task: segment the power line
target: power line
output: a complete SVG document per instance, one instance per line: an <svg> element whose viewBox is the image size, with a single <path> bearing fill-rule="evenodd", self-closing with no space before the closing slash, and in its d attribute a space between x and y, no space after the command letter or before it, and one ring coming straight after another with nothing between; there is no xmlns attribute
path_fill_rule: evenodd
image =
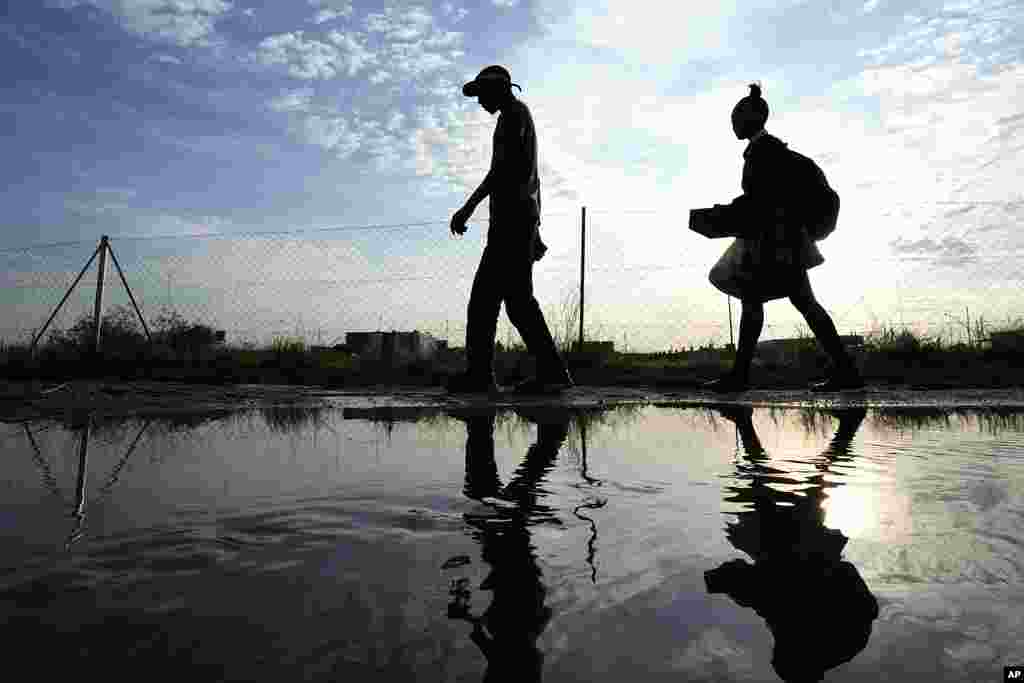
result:
<svg viewBox="0 0 1024 683"><path fill-rule="evenodd" d="M189 233L184 234L140 236L136 235L121 235L111 236L110 240L127 241L147 241L179 239L250 237L330 232L353 232L383 230L398 230L427 227L448 224L449 220L431 220L384 224L342 225L281 230L234 232ZM1024 199L1016 200L958 200L914 201L895 201L886 203L897 206L918 205L979 205L1012 206L1024 205ZM653 209L632 209L597 208L588 211L593 214L604 215L678 215L678 209L661 208ZM49 243L27 245L0 249L0 253L10 253L46 249L51 248L92 244L93 240L74 240ZM544 219L571 216L575 216L574 212L545 213L542 217L542 226ZM476 219L468 222L477 225L485 223L486 219Z"/></svg>
<svg viewBox="0 0 1024 683"><path fill-rule="evenodd" d="M294 230L277 230L246 232L206 233L196 233L180 235L140 236L111 236L110 240L127 241L143 241L167 239L210 238L253 237L267 235L283 235L325 232L360 231L389 230L405 229L447 224L449 221L421 221L416 222L393 224L381 224L337 226L318 228L306 228Z"/></svg>
<svg viewBox="0 0 1024 683"><path fill-rule="evenodd" d="M45 249L67 246L93 245L97 242L94 240L79 240L75 241L71 241L48 243L23 246L0 249L0 253L7 253Z"/></svg>

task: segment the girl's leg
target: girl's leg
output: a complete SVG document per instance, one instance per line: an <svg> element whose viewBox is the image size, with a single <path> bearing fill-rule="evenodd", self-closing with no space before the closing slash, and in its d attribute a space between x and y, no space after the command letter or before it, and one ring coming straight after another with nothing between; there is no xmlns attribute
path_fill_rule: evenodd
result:
<svg viewBox="0 0 1024 683"><path fill-rule="evenodd" d="M762 302L755 300L742 300L742 310L739 328L739 338L736 358L733 368L732 373L735 378L745 383L749 378L749 372L758 340L763 328L764 320L764 308Z"/></svg>
<svg viewBox="0 0 1024 683"><path fill-rule="evenodd" d="M789 297L791 302L803 316L819 342L831 358L836 370L841 373L856 373L856 369L852 359L846 350L839 336L833 321L826 311L815 298L806 270L802 278L793 294Z"/></svg>

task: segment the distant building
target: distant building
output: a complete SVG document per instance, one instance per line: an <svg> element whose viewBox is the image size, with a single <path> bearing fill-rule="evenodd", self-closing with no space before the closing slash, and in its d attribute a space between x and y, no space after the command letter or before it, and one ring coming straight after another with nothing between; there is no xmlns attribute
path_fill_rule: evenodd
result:
<svg viewBox="0 0 1024 683"><path fill-rule="evenodd" d="M417 331L405 332L392 331L388 332L352 332L346 334L346 348L366 359L393 362L408 362L431 359L447 347L447 341L439 340L426 333Z"/></svg>

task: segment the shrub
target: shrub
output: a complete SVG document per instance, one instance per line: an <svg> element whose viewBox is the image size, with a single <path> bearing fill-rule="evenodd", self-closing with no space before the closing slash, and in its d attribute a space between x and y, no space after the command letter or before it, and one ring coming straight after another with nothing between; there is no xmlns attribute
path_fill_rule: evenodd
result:
<svg viewBox="0 0 1024 683"><path fill-rule="evenodd" d="M271 349L274 353L279 355L298 354L304 354L306 350L306 341L300 338L296 338L281 336L275 336L271 343Z"/></svg>
<svg viewBox="0 0 1024 683"><path fill-rule="evenodd" d="M898 356L915 356L943 350L942 338L938 336L932 337L920 335L905 327L900 329L891 326L883 327L879 331L868 336L865 342L865 347L872 352L881 353L886 353Z"/></svg>
<svg viewBox="0 0 1024 683"><path fill-rule="evenodd" d="M103 349L115 352L135 352L145 348L146 340L137 319L134 310L125 306L118 306L103 316L100 321L101 345ZM48 344L56 351L82 353L92 349L95 337L95 327L92 314L83 313L70 328L65 330L53 329L48 338Z"/></svg>
<svg viewBox="0 0 1024 683"><path fill-rule="evenodd" d="M196 351L210 347L218 343L216 330L210 326L199 322L188 323L178 312L166 310L153 320L152 334L154 343L166 346L178 351Z"/></svg>

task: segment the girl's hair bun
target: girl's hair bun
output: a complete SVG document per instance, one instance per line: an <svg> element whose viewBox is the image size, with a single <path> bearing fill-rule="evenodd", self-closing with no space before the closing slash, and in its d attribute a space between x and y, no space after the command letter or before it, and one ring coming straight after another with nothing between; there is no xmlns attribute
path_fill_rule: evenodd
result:
<svg viewBox="0 0 1024 683"><path fill-rule="evenodd" d="M761 86L757 83L752 83L749 85L750 91L750 97L756 99L761 99Z"/></svg>

